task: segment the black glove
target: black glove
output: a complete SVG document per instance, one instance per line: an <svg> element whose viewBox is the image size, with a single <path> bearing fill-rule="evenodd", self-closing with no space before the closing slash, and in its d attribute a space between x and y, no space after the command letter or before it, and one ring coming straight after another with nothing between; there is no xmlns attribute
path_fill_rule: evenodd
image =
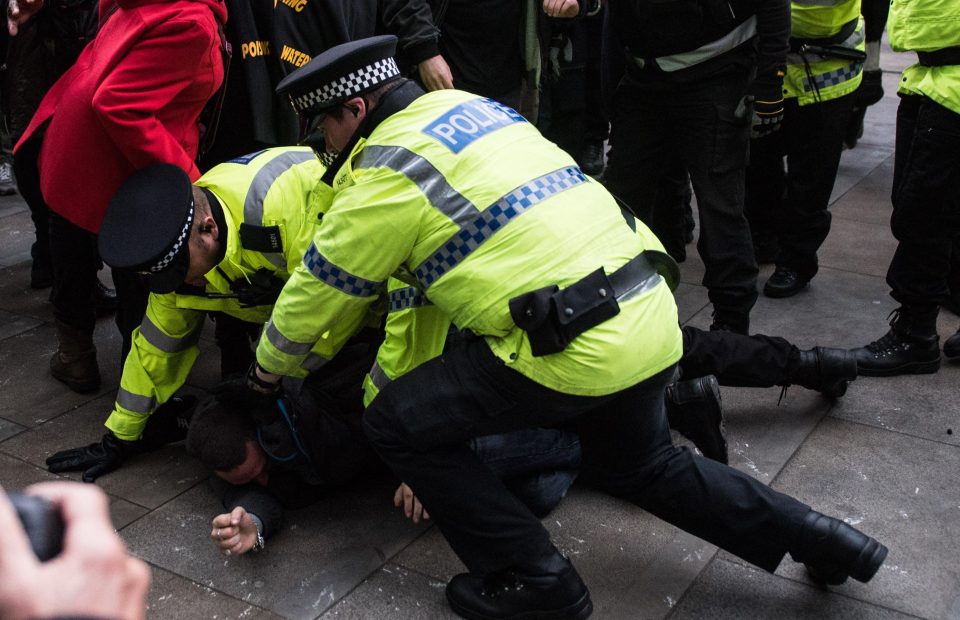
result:
<svg viewBox="0 0 960 620"><path fill-rule="evenodd" d="M192 395L184 395L182 396L174 396L162 404L149 416L141 438L142 445L145 450L151 450L172 443L185 440L190 422L197 405L198 399Z"/></svg>
<svg viewBox="0 0 960 620"><path fill-rule="evenodd" d="M283 396L281 383L277 383L270 392L261 391L264 387L255 374L256 366L255 361L245 376L237 376L224 380L212 388L211 392L220 403L226 407L250 414L257 423L262 423L263 419L272 420L275 416L277 400Z"/></svg>
<svg viewBox="0 0 960 620"><path fill-rule="evenodd" d="M882 82L882 70L868 71L863 71L862 80L856 92L854 105L858 108L866 108L878 102L882 99L884 94Z"/></svg>
<svg viewBox="0 0 960 620"><path fill-rule="evenodd" d="M142 447L140 441L126 441L118 439L112 432L107 432L100 441L86 446L60 451L46 459L46 463L50 472L55 473L83 470L82 478L83 482L92 482L98 477L116 469L129 457L140 452Z"/></svg>
<svg viewBox="0 0 960 620"><path fill-rule="evenodd" d="M743 102L744 107L750 106L752 110L751 138L756 138L771 134L779 129L784 116L783 75L775 75L771 77L757 78L751 87L750 94L746 95Z"/></svg>

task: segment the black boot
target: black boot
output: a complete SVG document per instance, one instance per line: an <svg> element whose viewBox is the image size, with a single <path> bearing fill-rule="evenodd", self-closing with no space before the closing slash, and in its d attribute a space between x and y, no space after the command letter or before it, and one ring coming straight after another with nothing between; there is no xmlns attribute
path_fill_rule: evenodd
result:
<svg viewBox="0 0 960 620"><path fill-rule="evenodd" d="M764 295L771 298L787 298L795 295L808 286L810 279L801 275L798 271L785 267L777 266L774 272L765 284L763 291Z"/></svg>
<svg viewBox="0 0 960 620"><path fill-rule="evenodd" d="M857 360L850 351L844 349L821 347L816 347L810 350L800 352L800 359L796 369L789 374L789 385L798 385L805 388L817 391L830 398L838 398L844 395L850 382L857 378Z"/></svg>
<svg viewBox="0 0 960 620"><path fill-rule="evenodd" d="M750 318L749 320L749 314L725 311L719 311L715 309L713 313L713 321L709 329L711 331L727 331L744 335L748 335Z"/></svg>
<svg viewBox="0 0 960 620"><path fill-rule="evenodd" d="M943 352L945 357L950 361L955 361L960 359L960 328L958 331L946 340L943 346Z"/></svg>
<svg viewBox="0 0 960 620"><path fill-rule="evenodd" d="M522 573L512 568L485 575L466 573L455 576L446 587L446 595L451 608L459 615L472 620L515 619L561 620L587 618L592 612L592 604L588 590L572 565L565 559L566 567L559 572L539 575Z"/></svg>
<svg viewBox="0 0 960 620"><path fill-rule="evenodd" d="M868 582L876 573L887 556L888 550L884 545L842 521L811 510L806 516L796 541L790 553L794 560L805 564L812 579L819 583L829 585L841 585L850 577L862 582Z"/></svg>
<svg viewBox="0 0 960 620"><path fill-rule="evenodd" d="M899 309L892 312L891 328L883 337L861 348L851 350L856 360L859 374L865 376L892 376L902 374L926 374L938 372L940 364L939 338L935 331L936 311L931 321L928 316L921 320L907 315Z"/></svg>
<svg viewBox="0 0 960 620"><path fill-rule="evenodd" d="M668 385L666 389L666 409L669 426L691 441L704 456L724 464L728 464L728 453L724 430L721 397L717 380L712 374L701 378L678 382Z"/></svg>
<svg viewBox="0 0 960 620"><path fill-rule="evenodd" d="M114 312L118 309L119 303L115 289L108 287L97 279L94 295L96 310L98 314L110 314Z"/></svg>

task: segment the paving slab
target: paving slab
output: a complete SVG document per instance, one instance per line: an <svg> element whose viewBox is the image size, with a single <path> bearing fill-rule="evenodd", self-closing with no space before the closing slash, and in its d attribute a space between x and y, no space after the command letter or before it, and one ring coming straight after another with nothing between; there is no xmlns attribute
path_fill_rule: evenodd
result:
<svg viewBox="0 0 960 620"><path fill-rule="evenodd" d="M821 423L774 483L776 488L812 505L815 509L843 519L888 545L891 554L869 585L851 581L837 589L844 595L877 605L928 618L956 618L960 612L960 566L955 559L960 556L960 489L955 474L960 470L960 451L957 447L845 421L828 418ZM807 582L804 570L796 562L784 561L776 573L801 582Z"/></svg>
<svg viewBox="0 0 960 620"><path fill-rule="evenodd" d="M134 553L153 564L233 597L290 618L314 618L323 613L423 531L423 526L414 526L405 521L392 506L391 498L395 484L389 481L378 481L334 493L312 507L288 513L283 530L270 540L265 552L232 558L221 556L208 538L211 518L224 511L207 484L202 484L151 513L123 531L123 536Z"/></svg>
<svg viewBox="0 0 960 620"><path fill-rule="evenodd" d="M2 418L0 418L0 442L4 441L26 430L26 427Z"/></svg>
<svg viewBox="0 0 960 620"><path fill-rule="evenodd" d="M898 244L892 235L888 222L876 223L849 220L835 217L831 224L831 231L818 252L818 258L821 268L825 267L856 272L861 274L885 277L890 262ZM815 277L813 285L818 283Z"/></svg>
<svg viewBox="0 0 960 620"><path fill-rule="evenodd" d="M206 472L197 460L187 455L181 445L171 445L155 451L135 457L119 469L98 479L97 483L108 492L144 507L155 508L192 487L206 478ZM20 435L0 444L0 451L20 458L42 468L47 457L60 450L82 446L98 441L106 431L103 424L112 409L114 398L113 394L100 397L29 432ZM74 472L63 475L79 481L80 473Z"/></svg>
<svg viewBox="0 0 960 620"><path fill-rule="evenodd" d="M30 258L30 247L35 240L34 228L28 212L20 212L0 218L0 266L8 266L20 263Z"/></svg>
<svg viewBox="0 0 960 620"><path fill-rule="evenodd" d="M29 288L30 276L30 261L25 261L9 267L0 266L0 309L19 316L26 316L46 322L54 322L52 306L48 300L51 289L36 290Z"/></svg>
<svg viewBox="0 0 960 620"><path fill-rule="evenodd" d="M152 582L147 598L147 618L178 618L221 620L239 619L250 620L272 620L280 617L265 610L212 589L190 581L173 573L151 566Z"/></svg>
<svg viewBox="0 0 960 620"><path fill-rule="evenodd" d="M892 213L892 205L889 198L892 190L893 156L891 155L879 165L868 175L830 206L834 221L840 219L849 220L879 226L889 226L890 217Z"/></svg>
<svg viewBox="0 0 960 620"><path fill-rule="evenodd" d="M411 571L394 564L386 564L361 583L349 596L339 602L322 616L323 620L341 619L346 620L369 618L390 618L394 620L418 620L424 618L453 620L459 618L448 606L445 596L445 582Z"/></svg>
<svg viewBox="0 0 960 620"><path fill-rule="evenodd" d="M0 453L0 484L6 491L20 491L31 484L48 481L62 479L61 477L18 459ZM136 505L114 496L108 496L111 518L114 528L121 529L142 516L148 511L144 508Z"/></svg>
<svg viewBox="0 0 960 620"><path fill-rule="evenodd" d="M0 196L0 218L19 213L26 212L27 208L26 204L18 194L7 196ZM31 227L30 231L32 232L33 228Z"/></svg>
<svg viewBox="0 0 960 620"><path fill-rule="evenodd" d="M119 380L119 360L120 337L112 321L100 320L94 336L98 351L98 359L103 383L97 392L90 394L77 394L49 375L49 361L58 346L53 326L45 324L4 340L0 349L0 368L5 369L0 383L5 395L0 404L0 416L26 426L33 427L108 392L115 393Z"/></svg>
<svg viewBox="0 0 960 620"><path fill-rule="evenodd" d="M678 309L678 317L680 322L684 323L689 320L696 314L711 305L705 288L698 285L692 285L682 281L674 292L674 296Z"/></svg>
<svg viewBox="0 0 960 620"><path fill-rule="evenodd" d="M859 143L855 149L842 152L841 162L831 195L831 203L843 195L853 187L863 178L869 174L885 160L893 154L893 139L881 144Z"/></svg>
<svg viewBox="0 0 960 620"><path fill-rule="evenodd" d="M826 618L850 620L905 620L916 617L846 597L841 594L822 590L811 585L800 584L771 575L763 571L729 562L719 560L712 563L677 605L669 618L675 620L698 618L710 618L714 620L740 620L746 617L757 618L799 619L820 620Z"/></svg>
<svg viewBox="0 0 960 620"><path fill-rule="evenodd" d="M31 317L15 314L0 310L0 340L22 333L40 325L41 321Z"/></svg>

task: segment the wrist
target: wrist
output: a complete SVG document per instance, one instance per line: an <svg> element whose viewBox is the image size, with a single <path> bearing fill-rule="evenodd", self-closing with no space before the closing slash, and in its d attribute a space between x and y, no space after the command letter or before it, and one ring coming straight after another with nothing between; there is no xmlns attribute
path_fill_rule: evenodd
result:
<svg viewBox="0 0 960 620"><path fill-rule="evenodd" d="M256 391L265 394L272 394L278 390L281 376L269 372L264 369L255 361L248 372L247 377L248 385Z"/></svg>

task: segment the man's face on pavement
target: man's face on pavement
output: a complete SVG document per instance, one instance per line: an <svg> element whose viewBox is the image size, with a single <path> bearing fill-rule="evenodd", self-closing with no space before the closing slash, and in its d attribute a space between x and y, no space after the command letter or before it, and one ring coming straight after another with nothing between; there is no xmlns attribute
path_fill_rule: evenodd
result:
<svg viewBox="0 0 960 620"><path fill-rule="evenodd" d="M246 440L246 457L244 461L229 471L215 471L216 475L230 484L243 485L254 481L262 485L266 485L268 480L267 464L268 460L264 452L254 440Z"/></svg>

